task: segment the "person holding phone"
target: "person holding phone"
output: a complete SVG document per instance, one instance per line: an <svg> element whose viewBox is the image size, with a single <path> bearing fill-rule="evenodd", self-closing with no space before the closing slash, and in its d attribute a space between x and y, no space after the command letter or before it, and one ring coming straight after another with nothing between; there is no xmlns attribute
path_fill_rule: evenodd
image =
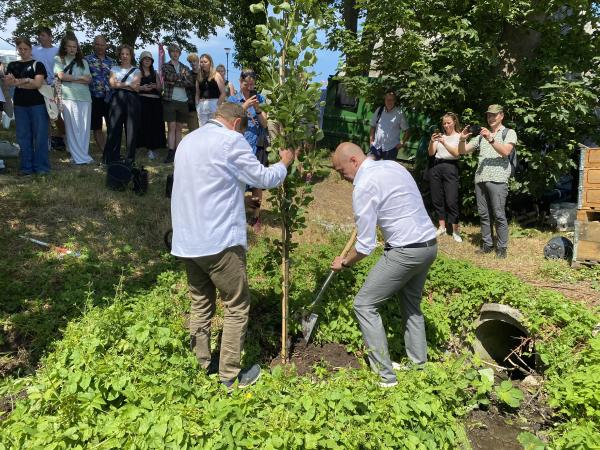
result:
<svg viewBox="0 0 600 450"><path fill-rule="evenodd" d="M429 171L431 199L439 225L437 232L437 237L446 233L446 221L452 225L453 231L452 236L455 241L461 243L462 239L459 233L459 226L458 222L459 214L458 200L459 186L459 179L458 160L459 156L458 147L460 135L460 126L458 116L451 112L447 112L442 118L443 133L438 128L431 137L428 149L429 156L433 156L433 166Z"/></svg>
<svg viewBox="0 0 600 450"><path fill-rule="evenodd" d="M154 61L152 55L149 51L143 51L140 56L140 69L141 75L139 91L139 97L141 109L140 125L138 135L137 146L146 148L148 151L148 159L155 159L157 154L157 149L166 147L166 143L165 130L161 97L162 84L153 66Z"/></svg>
<svg viewBox="0 0 600 450"><path fill-rule="evenodd" d="M509 157L517 144L517 135L514 130L507 128L503 125L504 109L501 105L493 104L487 108L486 115L489 128L480 127L479 134L474 136L472 127L466 127L461 131L458 148L460 154L468 154L478 150L478 164L475 173L475 192L478 212L480 216L482 241L480 249L475 252L482 254L487 254L494 251L494 238L492 232L492 220L496 232L495 247L496 258L506 259L507 251L509 235L509 228L506 213L506 201L508 194L508 183L511 176L511 165ZM470 142L466 140L471 137Z"/></svg>
<svg viewBox="0 0 600 450"><path fill-rule="evenodd" d="M237 94L228 98L229 102L241 104L247 115L248 119L248 124L244 136L250 145L253 152L259 161L266 167L269 165L267 152L268 142L268 133L267 129L268 125L267 116L260 106L265 103L265 99L262 95L257 93L255 86L256 82L256 74L252 68L244 68L241 73L240 78L240 89ZM259 218L260 206L262 199L262 189L251 187L252 197L252 204L256 206L252 217L249 221L256 231L260 231L261 223Z"/></svg>

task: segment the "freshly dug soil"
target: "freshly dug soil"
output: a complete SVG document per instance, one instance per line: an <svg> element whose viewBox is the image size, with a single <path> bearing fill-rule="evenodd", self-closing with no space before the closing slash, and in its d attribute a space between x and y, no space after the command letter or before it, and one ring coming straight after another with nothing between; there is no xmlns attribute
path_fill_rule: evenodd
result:
<svg viewBox="0 0 600 450"><path fill-rule="evenodd" d="M523 392L524 396L521 406L517 411L501 404L492 404L486 409L472 411L466 420L467 433L473 450L522 450L523 446L518 441L518 435L525 430L537 435L552 427L552 410L546 405L546 399L541 392L541 389L537 391L532 391L523 386L521 381L513 380L513 384Z"/></svg>
<svg viewBox="0 0 600 450"><path fill-rule="evenodd" d="M301 338L298 338L292 343L290 363L295 365L297 374L300 375L312 374L314 371L314 365L318 365L332 371L342 368L360 368L360 363L356 356L346 351L345 346L333 343L328 343L321 346L310 343L307 347ZM270 361L270 367L274 367L281 364L281 357L278 355Z"/></svg>

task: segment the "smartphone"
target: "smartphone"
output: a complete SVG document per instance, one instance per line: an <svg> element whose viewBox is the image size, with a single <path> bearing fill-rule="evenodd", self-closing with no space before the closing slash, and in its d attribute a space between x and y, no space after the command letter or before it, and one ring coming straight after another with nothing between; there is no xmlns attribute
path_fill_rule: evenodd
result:
<svg viewBox="0 0 600 450"><path fill-rule="evenodd" d="M254 89L252 90L250 90L249 93L249 97L256 96L258 95L257 91Z"/></svg>

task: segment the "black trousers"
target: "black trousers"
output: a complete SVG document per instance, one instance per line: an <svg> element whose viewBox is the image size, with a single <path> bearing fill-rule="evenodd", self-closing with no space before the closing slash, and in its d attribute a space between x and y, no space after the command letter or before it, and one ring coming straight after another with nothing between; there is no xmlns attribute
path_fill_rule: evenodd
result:
<svg viewBox="0 0 600 450"><path fill-rule="evenodd" d="M140 122L141 108L138 94L134 92L122 89L117 89L113 93L110 105L109 115L108 134L103 156L103 160L105 164L122 159L120 155L121 139L123 127L125 127L127 152L127 159L131 160L135 160L136 142Z"/></svg>
<svg viewBox="0 0 600 450"><path fill-rule="evenodd" d="M459 174L457 161L451 160L447 160L435 159L433 167L429 170L431 199L436 216L439 220L444 220L450 224L454 224L458 223L459 215L458 196L459 188Z"/></svg>

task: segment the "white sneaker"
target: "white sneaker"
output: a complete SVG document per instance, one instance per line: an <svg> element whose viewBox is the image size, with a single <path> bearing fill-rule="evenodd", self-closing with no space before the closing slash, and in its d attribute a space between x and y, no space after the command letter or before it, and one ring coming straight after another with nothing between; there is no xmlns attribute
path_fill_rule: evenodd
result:
<svg viewBox="0 0 600 450"><path fill-rule="evenodd" d="M454 232L452 236L455 242L462 243L463 241L461 237L458 233Z"/></svg>
<svg viewBox="0 0 600 450"><path fill-rule="evenodd" d="M400 371L409 371L415 369L420 370L424 368L424 364L417 364L409 362L404 364L401 364L396 362L392 362L392 366L393 370Z"/></svg>
<svg viewBox="0 0 600 450"><path fill-rule="evenodd" d="M397 381L389 382L382 382L384 381L378 383L381 388L390 388L394 387L398 385L398 383Z"/></svg>
<svg viewBox="0 0 600 450"><path fill-rule="evenodd" d="M443 235L447 232L446 231L445 227L439 227L436 232L436 236L438 237Z"/></svg>
<svg viewBox="0 0 600 450"><path fill-rule="evenodd" d="M148 151L147 155L148 159L153 160L156 158L156 154L155 153L153 150L148 150Z"/></svg>

